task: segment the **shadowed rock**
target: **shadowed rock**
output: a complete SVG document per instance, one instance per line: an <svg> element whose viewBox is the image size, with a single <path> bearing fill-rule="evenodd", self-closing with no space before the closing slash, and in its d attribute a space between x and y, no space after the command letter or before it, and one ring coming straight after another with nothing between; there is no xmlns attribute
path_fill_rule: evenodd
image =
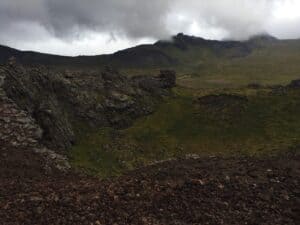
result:
<svg viewBox="0 0 300 225"><path fill-rule="evenodd" d="M155 109L156 105L162 96L169 95L169 89L175 85L175 72L169 71L163 71L157 76L143 76L131 79L108 67L102 73L90 72L72 72L56 73L43 67L27 68L19 66L14 63L2 68L2 74L6 77L4 84L4 89L9 97L15 101L21 108L29 113L38 123L43 130L42 142L49 148L57 150L70 148L75 141L75 130L79 124L83 124L97 128L103 126L113 126L119 128L123 128L131 125L134 120L138 117L152 113Z"/></svg>
<svg viewBox="0 0 300 225"><path fill-rule="evenodd" d="M300 89L300 79L295 80L291 81L291 82L288 86L289 88Z"/></svg>

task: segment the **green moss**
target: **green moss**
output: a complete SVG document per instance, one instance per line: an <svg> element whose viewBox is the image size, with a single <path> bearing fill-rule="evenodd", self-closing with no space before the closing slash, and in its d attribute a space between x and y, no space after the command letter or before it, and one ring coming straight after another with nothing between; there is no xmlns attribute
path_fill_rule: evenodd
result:
<svg viewBox="0 0 300 225"><path fill-rule="evenodd" d="M94 174L102 176L106 176L106 174L111 174L115 173L120 170L117 166L117 161L109 151L104 151L104 144L110 140L109 133L110 135L110 129L104 129L92 132L86 132L85 134L83 130L88 130L81 126L82 131L79 137L79 143L72 148L70 152L71 154L71 159L73 166L83 169L88 172Z"/></svg>

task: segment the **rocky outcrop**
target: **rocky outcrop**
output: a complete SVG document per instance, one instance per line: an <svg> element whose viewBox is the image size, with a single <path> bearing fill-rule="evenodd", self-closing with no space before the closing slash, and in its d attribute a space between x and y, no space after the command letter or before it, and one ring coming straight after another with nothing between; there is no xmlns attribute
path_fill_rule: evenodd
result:
<svg viewBox="0 0 300 225"><path fill-rule="evenodd" d="M135 119L141 116L149 114L153 112L161 97L170 94L170 88L175 85L175 73L171 71L163 71L157 76L140 76L131 79L110 68L106 68L103 72L70 72L56 73L43 67L27 68L21 67L14 63L2 68L1 76L5 76L5 80L2 81L5 92L20 108L34 118L43 131L41 140L44 145L56 151L67 149L76 141L75 136L76 130L81 128L82 124L92 127L111 126L119 128L130 126Z"/></svg>
<svg viewBox="0 0 300 225"><path fill-rule="evenodd" d="M291 81L291 82L288 86L289 88L296 89L300 89L300 79L296 80Z"/></svg>
<svg viewBox="0 0 300 225"><path fill-rule="evenodd" d="M4 71L0 71L0 80L2 81L0 84L0 143L1 169L4 174L6 170L10 171L10 167L21 167L24 169L28 167L33 168L28 164L35 164L37 169L39 166L39 170L43 170L48 173L53 169L63 171L67 171L70 167L65 157L54 152L40 145L40 141L43 135L43 131L32 116L27 112L23 110L11 99L7 96L2 86L6 77ZM30 158L32 161L26 161L26 158Z"/></svg>
<svg viewBox="0 0 300 225"><path fill-rule="evenodd" d="M290 91L296 91L300 90L300 79L295 79L297 80L292 80L289 84L285 85L274 85L270 87L272 89L271 94L273 95L277 95L282 96L280 95L285 95Z"/></svg>
<svg viewBox="0 0 300 225"><path fill-rule="evenodd" d="M24 68L11 65L2 69L5 76L4 88L8 96L22 109L35 119L41 128L43 129L42 140L47 146L54 149L68 146L68 143L74 139L74 135L72 130L63 111L59 109L59 103L56 94L50 94L53 93L58 92L60 87L58 81L59 79L57 75L53 74L48 74L38 69L34 69L28 70ZM51 145L48 143L54 143Z"/></svg>
<svg viewBox="0 0 300 225"><path fill-rule="evenodd" d="M13 147L32 148L36 147L38 141L41 137L42 133L41 129L37 126L32 118L25 112L19 109L10 99L5 96L3 92L0 95L0 142L2 147Z"/></svg>
<svg viewBox="0 0 300 225"><path fill-rule="evenodd" d="M174 71L164 70L162 70L159 75L153 77L149 76L139 76L133 77L133 82L134 82L136 86L145 91L154 95L162 96L163 95L167 95L168 93L168 89L174 87L176 82L176 75Z"/></svg>

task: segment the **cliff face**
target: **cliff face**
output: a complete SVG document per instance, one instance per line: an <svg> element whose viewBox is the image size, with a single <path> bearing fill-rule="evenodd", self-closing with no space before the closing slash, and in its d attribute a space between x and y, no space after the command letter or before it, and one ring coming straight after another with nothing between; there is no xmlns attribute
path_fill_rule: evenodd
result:
<svg viewBox="0 0 300 225"><path fill-rule="evenodd" d="M11 99L7 95L3 88L5 77L7 71L0 67L0 157L0 177L8 178L17 177L28 178L32 177L36 178L46 175L62 174L69 171L70 167L66 157L56 153L53 151L46 148L41 144L42 132L41 128L36 122L36 121L29 113L22 109Z"/></svg>
<svg viewBox="0 0 300 225"><path fill-rule="evenodd" d="M26 68L13 64L3 67L1 73L4 78L3 87L8 97L12 99L21 109L29 113L36 121L43 131L41 140L43 144L52 149L58 151L64 150L68 148L76 141L75 136L75 129L78 124L86 124L92 127L111 126L119 128L130 126L135 119L141 116L149 114L153 112L156 105L162 97L170 94L169 89L175 85L175 73L171 71L163 71L156 77L144 76L129 78L113 70L108 68L101 73L83 72L74 72L54 73L42 67Z"/></svg>

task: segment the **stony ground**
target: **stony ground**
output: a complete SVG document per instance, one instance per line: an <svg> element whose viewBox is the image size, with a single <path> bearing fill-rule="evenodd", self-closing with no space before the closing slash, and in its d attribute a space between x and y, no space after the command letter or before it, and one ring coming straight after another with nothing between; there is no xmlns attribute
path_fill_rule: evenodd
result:
<svg viewBox="0 0 300 225"><path fill-rule="evenodd" d="M18 224L27 225L85 224L89 225L130 224L214 224L260 224L279 225L299 224L300 194L299 184L300 180L299 156L285 156L271 159L222 159L218 158L192 159L166 162L131 172L121 177L102 181L84 176L74 175L56 177L38 176L8 177L2 174L0 178L0 225L13 225Z"/></svg>

